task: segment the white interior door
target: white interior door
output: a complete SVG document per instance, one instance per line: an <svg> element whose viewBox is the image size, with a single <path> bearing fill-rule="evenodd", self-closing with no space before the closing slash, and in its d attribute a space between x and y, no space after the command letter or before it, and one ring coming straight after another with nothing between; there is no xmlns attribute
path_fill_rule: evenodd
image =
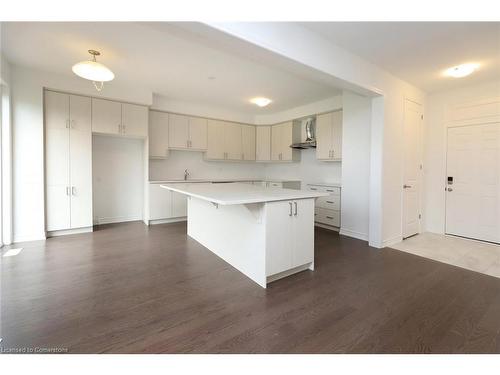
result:
<svg viewBox="0 0 500 375"><path fill-rule="evenodd" d="M448 128L447 170L446 201L446 233L481 240L500 243L500 124L477 125Z"/></svg>
<svg viewBox="0 0 500 375"><path fill-rule="evenodd" d="M420 105L411 101L405 100L404 123L404 170L403 193L403 238L407 238L420 232L420 191L421 155L420 144L421 130L423 121L422 116L422 109Z"/></svg>
<svg viewBox="0 0 500 375"><path fill-rule="evenodd" d="M71 228L79 228L92 226L92 146L91 123L91 99L83 96L70 95L70 118L71 122L70 135L70 165L71 199Z"/></svg>
<svg viewBox="0 0 500 375"><path fill-rule="evenodd" d="M69 133L69 95L50 91L45 91L45 116L46 158L45 162L46 174L46 230L49 231L61 230L70 228L70 194L69 190L70 186Z"/></svg>

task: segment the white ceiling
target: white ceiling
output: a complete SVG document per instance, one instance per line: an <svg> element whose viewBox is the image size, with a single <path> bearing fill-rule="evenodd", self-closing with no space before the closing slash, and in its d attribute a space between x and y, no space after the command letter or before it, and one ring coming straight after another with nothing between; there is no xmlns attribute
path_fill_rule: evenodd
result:
<svg viewBox="0 0 500 375"><path fill-rule="evenodd" d="M452 88L494 79L500 80L500 22L493 23L469 22L314 22L300 23L309 29L322 35L335 44L377 65L396 76L428 92ZM446 78L441 73L446 68L468 62L477 62L483 65L476 73L462 79Z"/></svg>
<svg viewBox="0 0 500 375"><path fill-rule="evenodd" d="M11 63L57 73L72 75L71 68L74 63L90 58L87 49L97 49L103 54L97 59L112 69L116 77L115 82L146 86L155 93L177 100L214 105L252 115L273 113L327 98L339 94L339 90L329 83L312 79L257 60L210 46L207 39L191 37L176 24L168 23L74 22L68 23L40 22L36 23L2 23L2 49ZM274 101L267 108L259 108L247 101L254 96L266 96Z"/></svg>

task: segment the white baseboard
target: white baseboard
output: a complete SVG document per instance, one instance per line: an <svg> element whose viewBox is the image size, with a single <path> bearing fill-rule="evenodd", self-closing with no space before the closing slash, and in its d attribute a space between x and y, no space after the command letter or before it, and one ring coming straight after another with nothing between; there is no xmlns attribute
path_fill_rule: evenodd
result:
<svg viewBox="0 0 500 375"><path fill-rule="evenodd" d="M93 232L93 227L84 227L82 228L70 229L64 230L60 230L47 232L47 238L52 237L54 237L66 235L77 234L84 233Z"/></svg>
<svg viewBox="0 0 500 375"><path fill-rule="evenodd" d="M172 223L184 221L187 221L187 217L180 217L176 218L160 219L158 219L149 221L149 225L164 224L168 223Z"/></svg>
<svg viewBox="0 0 500 375"><path fill-rule="evenodd" d="M14 234L13 239L13 243L24 242L39 241L47 239L45 233L41 233L43 234L29 235L18 235Z"/></svg>
<svg viewBox="0 0 500 375"><path fill-rule="evenodd" d="M339 228L337 227L335 227L328 225L316 222L315 221L315 226L330 230L338 232L339 230Z"/></svg>
<svg viewBox="0 0 500 375"><path fill-rule="evenodd" d="M339 234L342 235L354 238L365 241L368 241L368 234L363 233L355 231L349 230L350 229L341 228Z"/></svg>
<svg viewBox="0 0 500 375"><path fill-rule="evenodd" d="M398 235L387 239L382 242L382 248L385 247L390 247L390 246L395 244L401 242L403 239L402 235Z"/></svg>
<svg viewBox="0 0 500 375"><path fill-rule="evenodd" d="M134 216L132 217L108 217L96 218L94 221L94 225L99 225L117 223L133 221L142 221L144 217L140 216Z"/></svg>

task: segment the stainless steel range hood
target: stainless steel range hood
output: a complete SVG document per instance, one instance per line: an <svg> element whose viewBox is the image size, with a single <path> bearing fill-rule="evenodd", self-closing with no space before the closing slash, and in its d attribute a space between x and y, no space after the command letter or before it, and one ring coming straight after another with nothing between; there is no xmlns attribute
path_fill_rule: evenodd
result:
<svg viewBox="0 0 500 375"><path fill-rule="evenodd" d="M296 149L301 149L316 148L315 129L315 117L309 117L301 120L301 142L292 144L290 147Z"/></svg>

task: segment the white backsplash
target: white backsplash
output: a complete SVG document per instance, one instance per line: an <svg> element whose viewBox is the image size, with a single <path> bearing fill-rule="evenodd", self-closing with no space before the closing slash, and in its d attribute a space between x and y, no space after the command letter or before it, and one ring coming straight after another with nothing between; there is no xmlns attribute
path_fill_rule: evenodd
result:
<svg viewBox="0 0 500 375"><path fill-rule="evenodd" d="M156 180L179 179L183 178L185 168L189 170L190 177L194 179L201 178L243 178L294 179L301 180L303 184L318 182L341 182L341 162L324 162L316 160L316 149L301 150L301 161L290 163L266 163L244 162L226 162L204 161L202 152L180 151L170 151L169 159L161 160L150 160L150 180Z"/></svg>

